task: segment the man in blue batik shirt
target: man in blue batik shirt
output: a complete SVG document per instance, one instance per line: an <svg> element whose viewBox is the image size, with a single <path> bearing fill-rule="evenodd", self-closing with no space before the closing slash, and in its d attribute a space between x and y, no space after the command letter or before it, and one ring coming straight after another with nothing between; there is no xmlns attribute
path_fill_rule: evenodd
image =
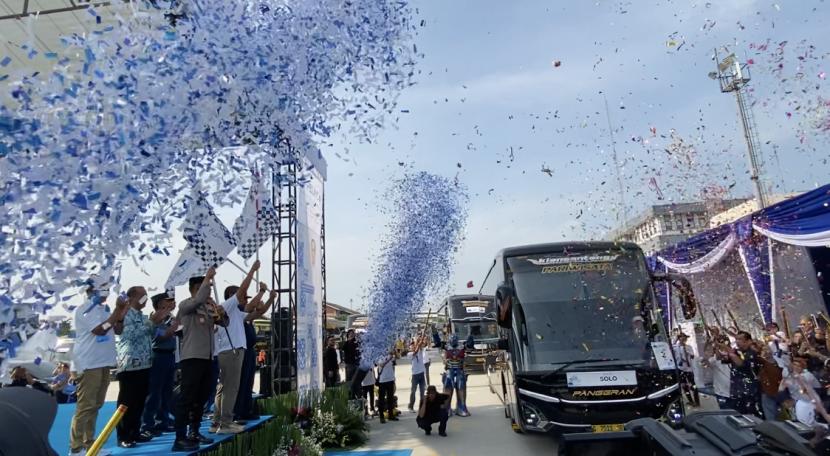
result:
<svg viewBox="0 0 830 456"><path fill-rule="evenodd" d="M175 299L173 294L165 292L154 295L151 299L154 311L150 318L162 319L155 326L152 344L153 358L150 374L149 391L143 414L143 431L159 436L162 432L171 432L175 431L171 417L172 409L172 401L176 363L175 359L176 343L175 332L180 324L172 315L175 308Z"/></svg>

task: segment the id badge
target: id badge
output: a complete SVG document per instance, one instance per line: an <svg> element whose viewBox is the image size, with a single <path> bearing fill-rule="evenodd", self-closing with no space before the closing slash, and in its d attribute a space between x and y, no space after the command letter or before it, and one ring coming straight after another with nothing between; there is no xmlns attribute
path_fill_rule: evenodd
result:
<svg viewBox="0 0 830 456"><path fill-rule="evenodd" d="M98 335L100 336L96 336L96 341L97 343L101 343L106 342L110 340L110 336L108 335Z"/></svg>
<svg viewBox="0 0 830 456"><path fill-rule="evenodd" d="M205 322L205 318L203 317L199 317L199 322L200 324L204 324Z"/></svg>

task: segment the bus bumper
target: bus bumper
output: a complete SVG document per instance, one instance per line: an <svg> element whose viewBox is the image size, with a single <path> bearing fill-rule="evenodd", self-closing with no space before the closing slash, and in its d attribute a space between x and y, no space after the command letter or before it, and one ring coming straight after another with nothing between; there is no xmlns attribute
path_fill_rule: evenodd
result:
<svg viewBox="0 0 830 456"><path fill-rule="evenodd" d="M516 420L524 431L561 434L580 433L614 433L623 431L625 423L635 419L647 417L662 420L673 426L679 425L683 417L679 389L662 397L634 402L622 402L598 401L588 404L553 403L519 393L518 402L519 416Z"/></svg>

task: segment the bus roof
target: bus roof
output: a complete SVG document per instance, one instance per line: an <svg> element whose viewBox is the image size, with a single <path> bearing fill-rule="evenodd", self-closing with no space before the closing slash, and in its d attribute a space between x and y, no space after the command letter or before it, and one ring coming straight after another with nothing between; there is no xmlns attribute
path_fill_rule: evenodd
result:
<svg viewBox="0 0 830 456"><path fill-rule="evenodd" d="M519 246L504 248L498 252L497 257L508 257L532 254L545 253L555 253L564 251L567 248L571 248L584 251L600 251L613 249L634 250L640 251L641 249L637 244L630 242L589 241L577 241L575 242L568 242L548 243Z"/></svg>

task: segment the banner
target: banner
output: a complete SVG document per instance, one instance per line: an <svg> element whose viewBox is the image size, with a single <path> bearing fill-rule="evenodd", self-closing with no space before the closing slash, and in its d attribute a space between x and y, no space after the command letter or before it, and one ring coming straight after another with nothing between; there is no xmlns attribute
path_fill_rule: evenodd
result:
<svg viewBox="0 0 830 456"><path fill-rule="evenodd" d="M297 387L301 400L311 391L323 389L322 355L323 343L322 309L323 305L322 255L321 246L323 215L323 198L324 184L320 173L314 168L308 171L308 180L298 189L297 212L297 264L298 270L297 313Z"/></svg>

